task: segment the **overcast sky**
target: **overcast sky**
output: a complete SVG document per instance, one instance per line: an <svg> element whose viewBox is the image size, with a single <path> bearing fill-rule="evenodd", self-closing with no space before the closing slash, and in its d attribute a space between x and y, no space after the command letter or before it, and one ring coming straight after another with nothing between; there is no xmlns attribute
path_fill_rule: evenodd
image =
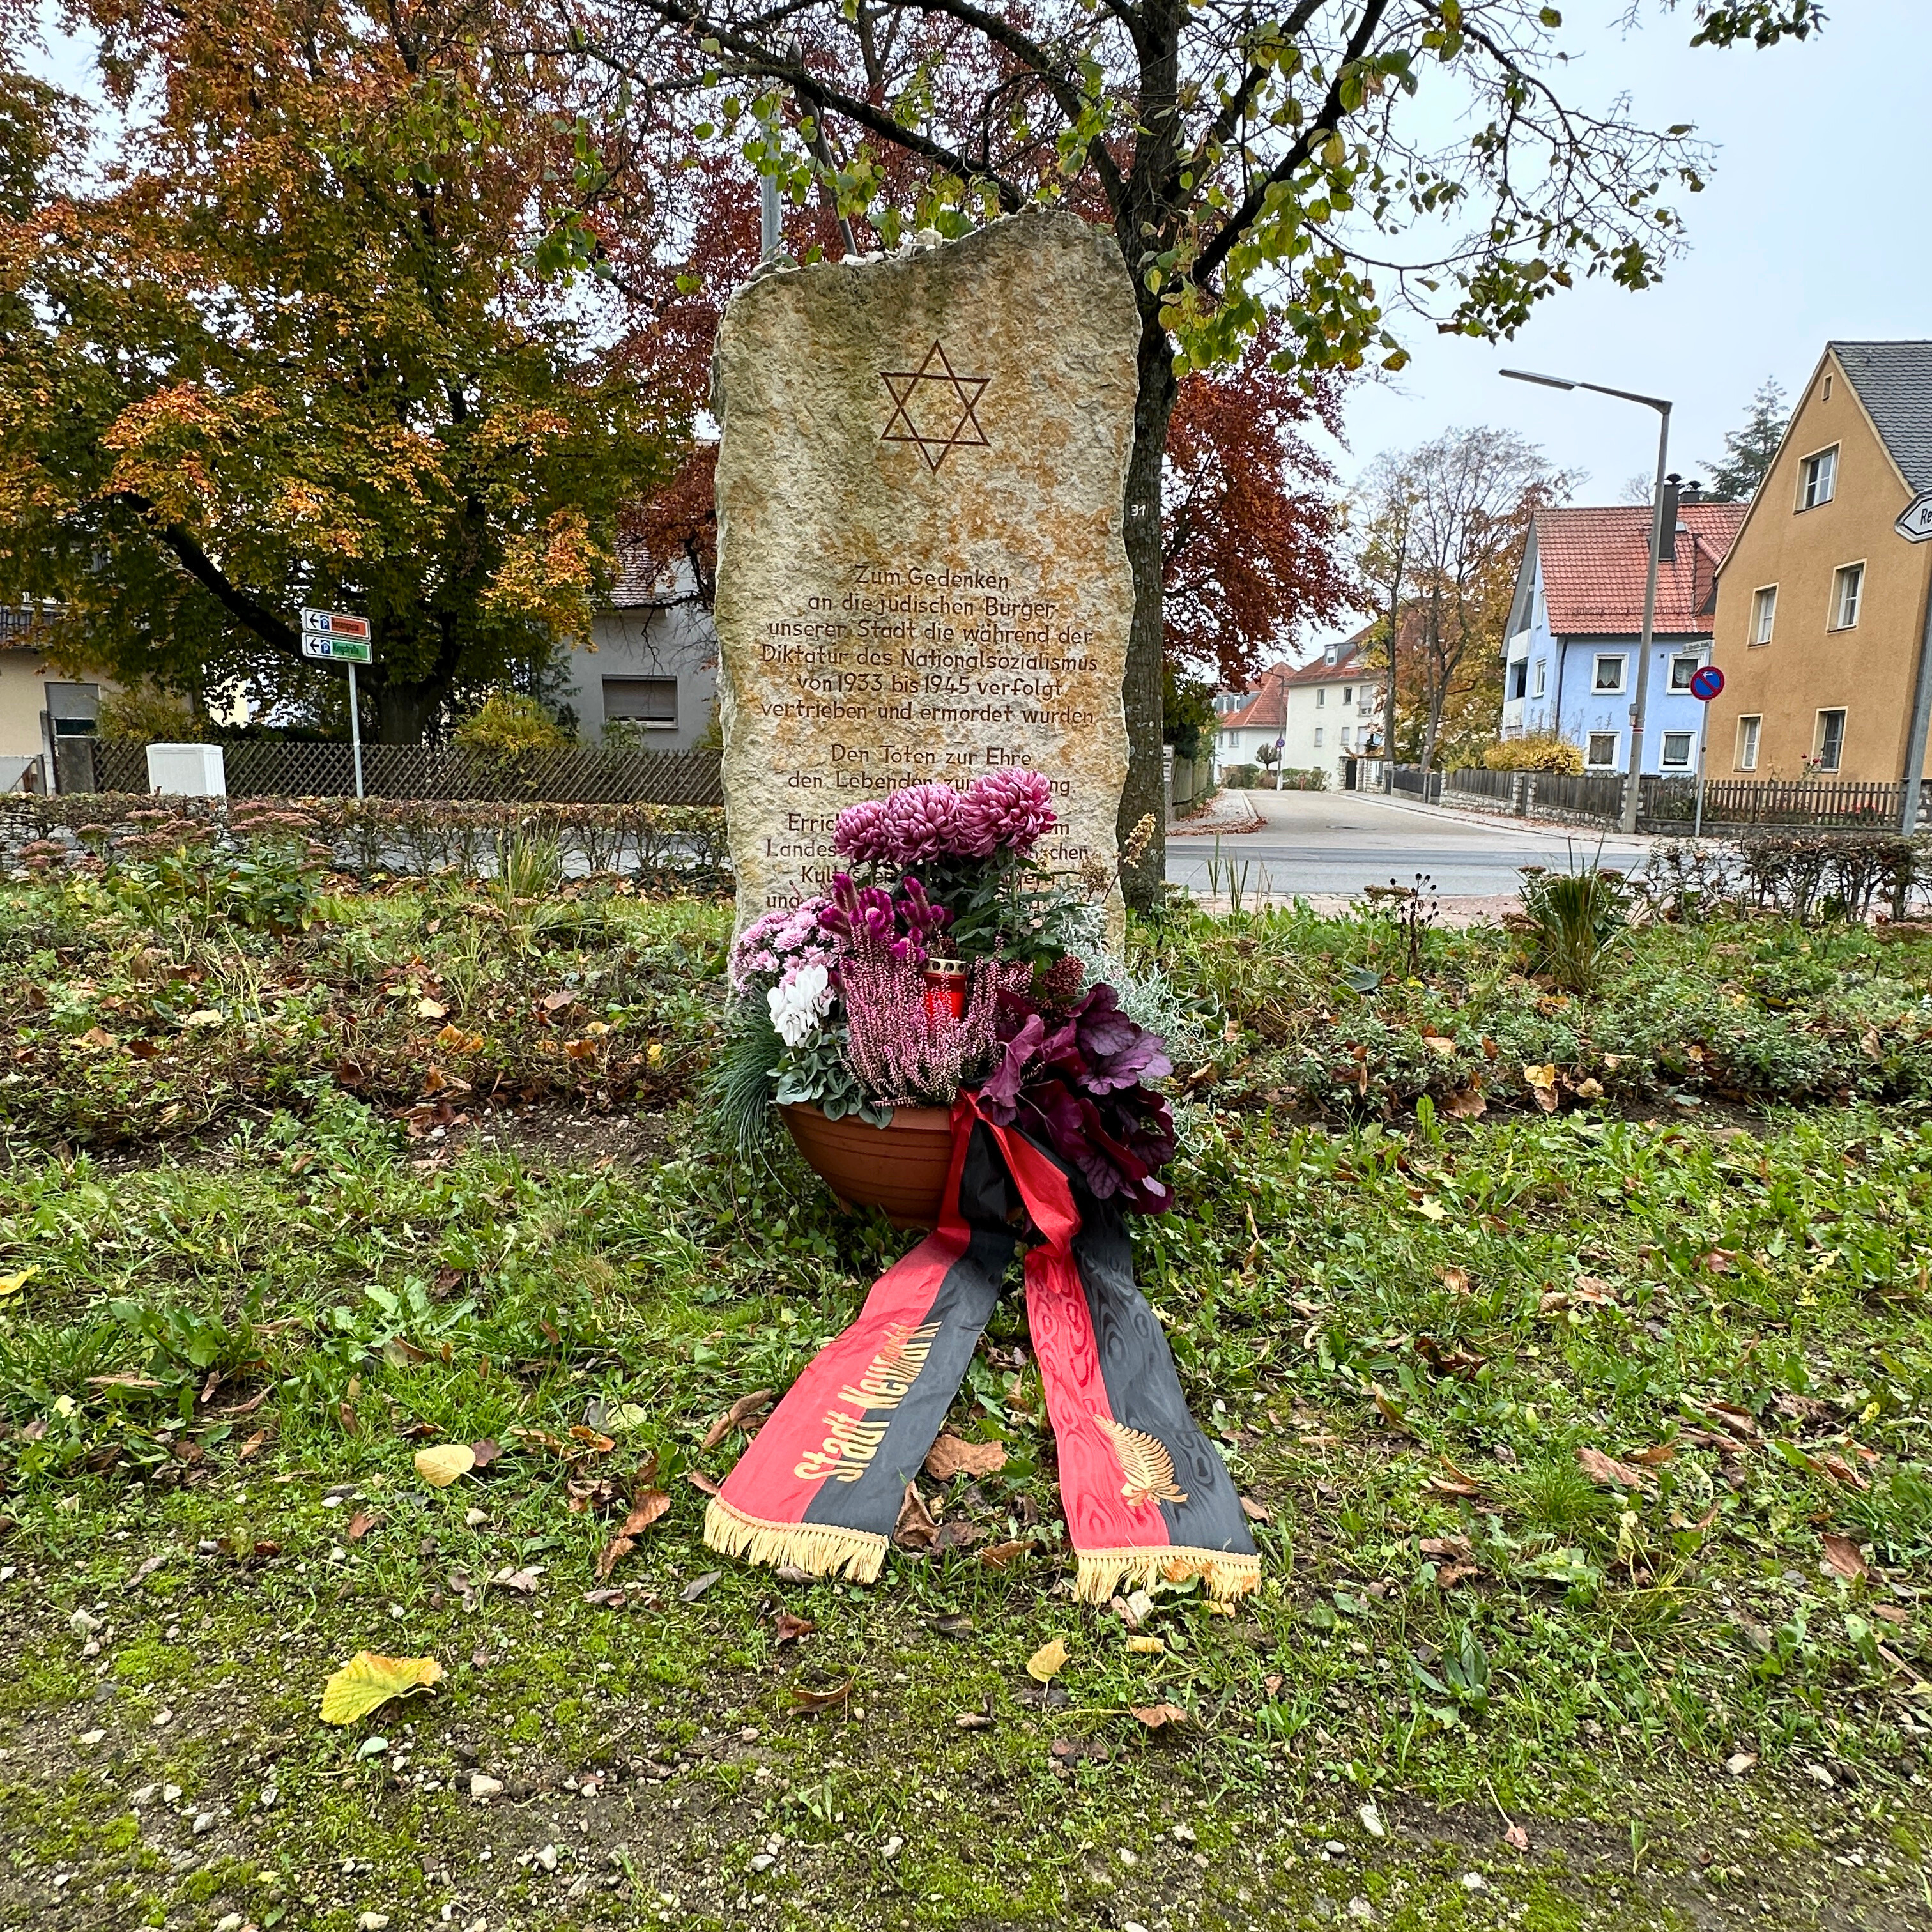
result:
<svg viewBox="0 0 1932 1932"><path fill-rule="evenodd" d="M1449 427L1485 424L1514 429L1537 442L1558 466L1589 472L1576 501L1620 502L1632 476L1654 468L1657 418L1653 411L1608 398L1530 388L1497 376L1504 366L1580 377L1672 400L1671 468L1699 476L1767 374L1796 394L1830 338L1932 338L1932 209L1925 160L1932 141L1932 7L1922 0L1828 0L1828 24L1813 40L1768 50L1689 49L1690 5L1626 36L1613 25L1623 1L1586 0L1565 10L1574 27L1602 24L1565 37L1586 46L1591 98L1628 91L1635 115L1652 125L1690 121L1718 149L1714 174L1702 194L1684 199L1690 250L1657 286L1636 295L1597 282L1554 296L1514 343L1492 346L1403 324L1401 332L1414 360L1392 386L1362 388L1349 406L1343 473L1352 477L1379 450L1412 447Z"/></svg>

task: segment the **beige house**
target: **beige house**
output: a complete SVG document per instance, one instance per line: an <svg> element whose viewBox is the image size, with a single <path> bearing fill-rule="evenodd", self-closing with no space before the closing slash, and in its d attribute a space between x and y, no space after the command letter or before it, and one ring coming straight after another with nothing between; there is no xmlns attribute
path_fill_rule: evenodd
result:
<svg viewBox="0 0 1932 1932"><path fill-rule="evenodd" d="M1365 668L1361 653L1373 626L1327 647L1318 657L1297 668L1280 662L1267 669L1249 690L1218 694L1215 758L1219 766L1257 762L1263 749L1281 747L1281 763L1288 770L1321 770L1330 783L1340 782L1347 758L1378 753L1382 695L1379 674Z"/></svg>
<svg viewBox="0 0 1932 1932"><path fill-rule="evenodd" d="M22 789L48 790L46 775L58 739L93 735L98 723L101 686L92 682L73 682L50 664L38 646L34 612L29 608L0 608L0 791Z"/></svg>
<svg viewBox="0 0 1932 1932"><path fill-rule="evenodd" d="M1932 341L1831 342L1797 404L1780 448L1719 572L1712 654L1727 683L1711 708L1708 772L1713 778L1828 776L1894 783L1904 778L1932 575L1932 544L1910 544L1893 529L1902 512L1932 488Z"/></svg>

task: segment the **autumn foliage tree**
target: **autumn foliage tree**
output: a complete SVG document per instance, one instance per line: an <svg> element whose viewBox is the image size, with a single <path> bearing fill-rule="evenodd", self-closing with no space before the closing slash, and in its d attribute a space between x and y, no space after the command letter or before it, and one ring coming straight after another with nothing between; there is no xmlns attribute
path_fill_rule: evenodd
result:
<svg viewBox="0 0 1932 1932"><path fill-rule="evenodd" d="M1306 387L1272 365L1268 344L1259 342L1228 371L1191 373L1181 381L1168 433L1162 492L1162 613L1168 656L1176 670L1211 666L1224 687L1245 688L1270 648L1286 643L1303 623L1331 624L1354 608L1359 596L1343 562L1344 518L1333 468L1307 434L1317 424L1339 436L1340 383L1331 375Z"/></svg>
<svg viewBox="0 0 1932 1932"><path fill-rule="evenodd" d="M1549 464L1537 447L1510 431L1480 428L1451 430L1413 450L1378 458L1364 481L1362 566L1394 612L1396 704L1392 741L1396 754L1434 770L1448 754L1462 755L1495 736L1502 704L1504 639L1523 548L1536 512L1567 498L1574 479ZM1376 635L1371 668L1385 664L1390 626L1386 611Z"/></svg>
<svg viewBox="0 0 1932 1932"><path fill-rule="evenodd" d="M562 635L586 628L592 598L609 573L615 506L658 476L680 416L607 350L616 326L603 276L648 233L648 197L634 156L608 123L608 82L538 44L496 0L250 0L230 7L82 0L75 10L99 38L99 86L118 129L107 167L92 174L59 158L85 149L80 103L13 86L14 119L56 134L8 143L0 264L8 352L0 361L0 600L52 599L58 649L116 675L189 692L242 689L261 704L318 692L298 651L298 606L346 607L374 620L376 659L362 682L382 739L414 740L464 688L532 679Z"/></svg>

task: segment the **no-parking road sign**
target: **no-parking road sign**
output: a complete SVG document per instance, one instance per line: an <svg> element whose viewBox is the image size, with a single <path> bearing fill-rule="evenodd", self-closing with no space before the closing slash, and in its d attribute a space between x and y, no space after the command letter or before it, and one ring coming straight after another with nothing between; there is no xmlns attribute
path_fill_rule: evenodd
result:
<svg viewBox="0 0 1932 1932"><path fill-rule="evenodd" d="M1690 687L1691 693L1697 700L1708 704L1718 696L1724 688L1725 677L1721 670L1714 665L1707 665L1699 668L1693 675Z"/></svg>

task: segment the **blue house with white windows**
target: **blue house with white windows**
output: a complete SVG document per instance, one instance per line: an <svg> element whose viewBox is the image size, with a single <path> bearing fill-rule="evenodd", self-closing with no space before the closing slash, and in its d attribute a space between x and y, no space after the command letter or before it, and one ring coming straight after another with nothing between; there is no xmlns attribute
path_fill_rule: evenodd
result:
<svg viewBox="0 0 1932 1932"><path fill-rule="evenodd" d="M1505 638L1502 737L1555 734L1580 748L1587 770L1627 770L1652 514L1648 505L1555 508L1536 513L1520 566ZM1742 524L1749 506L1685 500L1679 503L1674 556L1660 563L1642 771L1685 776L1697 770L1703 707L1689 688L1695 670L1709 661L1718 568Z"/></svg>

